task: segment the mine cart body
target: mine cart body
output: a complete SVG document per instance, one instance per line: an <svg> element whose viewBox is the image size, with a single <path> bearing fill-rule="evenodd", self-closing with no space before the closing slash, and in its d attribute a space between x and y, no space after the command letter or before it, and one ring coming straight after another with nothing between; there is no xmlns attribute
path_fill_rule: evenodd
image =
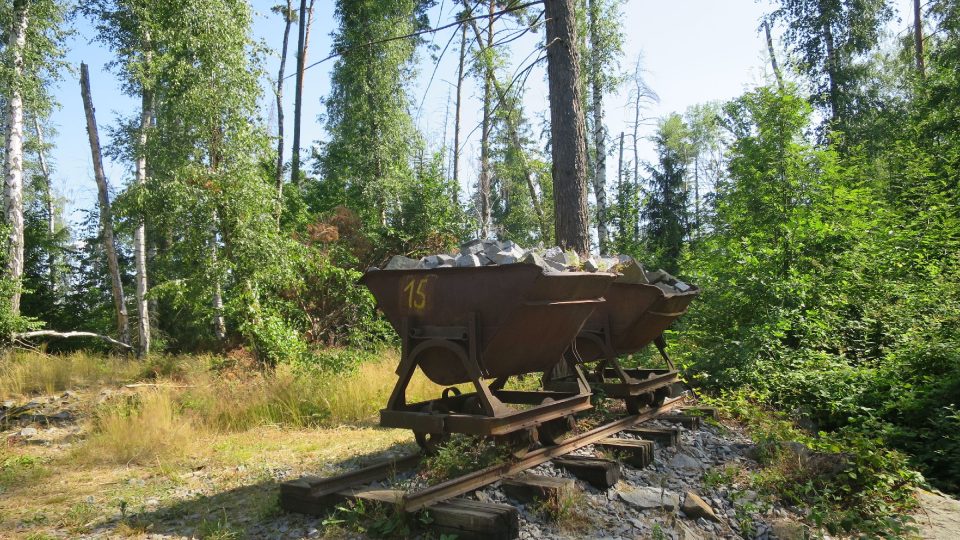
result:
<svg viewBox="0 0 960 540"><path fill-rule="evenodd" d="M539 266L523 264L482 267L370 271L361 279L374 295L378 306L402 339L402 351L397 384L386 408L381 411L381 426L409 428L420 434L462 433L500 436L536 427L552 420L561 420L575 412L589 408L589 390L580 374L566 391L511 391L502 389L508 377L549 371L564 359L564 354L595 309L602 304L604 293L616 276L612 274L569 272L545 275ZM472 382L475 392L461 394L457 388L446 389L442 398L418 403L406 403L405 390L417 366L432 381L445 387ZM507 404L524 405L520 410Z"/></svg>
<svg viewBox="0 0 960 540"><path fill-rule="evenodd" d="M685 313L689 305L700 292L696 286L685 292L669 292L655 285L614 282L608 289L604 303L598 307L587 321L567 354L583 364L597 363L587 377L592 390L608 397L625 399L630 412L635 412L641 405L657 403L670 396L670 387L678 382L678 373L666 352L663 332L678 318ZM667 364L667 369L622 368L617 360L619 356L638 352L651 343L656 345ZM546 386L551 389L569 391L577 382L562 373Z"/></svg>

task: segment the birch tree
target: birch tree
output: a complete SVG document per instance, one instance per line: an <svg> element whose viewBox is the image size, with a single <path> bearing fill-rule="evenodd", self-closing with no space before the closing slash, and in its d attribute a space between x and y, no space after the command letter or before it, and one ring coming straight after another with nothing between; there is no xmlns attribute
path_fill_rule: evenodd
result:
<svg viewBox="0 0 960 540"><path fill-rule="evenodd" d="M24 115L23 90L24 62L29 15L27 0L15 0L7 45L12 67L12 76L8 86L9 94L7 98L5 162L4 169L4 214L8 231L6 256L7 276L15 285L9 307L14 315L20 315L21 290L20 281L23 275L24 261L23 171Z"/></svg>
<svg viewBox="0 0 960 540"><path fill-rule="evenodd" d="M66 7L63 3L52 0L15 0L0 8L0 19L6 27L6 42L2 52L4 65L9 67L3 70L0 82L4 106L4 219L9 230L4 247L5 277L11 281L10 310L13 315L19 315L24 271L24 170L25 116L29 113L41 123L46 119L55 103L50 92L51 84L60 78L65 70L63 43L70 30L65 20Z"/></svg>
<svg viewBox="0 0 960 540"><path fill-rule="evenodd" d="M600 253L608 253L609 227L610 218L607 197L607 141L608 137L605 123L604 94L615 91L623 79L619 72L619 63L622 56L623 35L620 24L622 17L620 0L588 0L587 11L587 30L589 41L589 49L585 57L586 68L585 72L588 80L589 106L592 119L591 127L593 158L592 182L596 201L596 220Z"/></svg>

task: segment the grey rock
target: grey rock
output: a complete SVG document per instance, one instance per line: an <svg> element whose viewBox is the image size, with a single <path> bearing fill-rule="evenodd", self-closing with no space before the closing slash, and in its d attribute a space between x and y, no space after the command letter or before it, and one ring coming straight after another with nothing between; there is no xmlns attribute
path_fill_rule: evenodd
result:
<svg viewBox="0 0 960 540"><path fill-rule="evenodd" d="M483 253L488 257L492 259L492 256L500 252L503 248L499 241L492 240L483 241Z"/></svg>
<svg viewBox="0 0 960 540"><path fill-rule="evenodd" d="M484 251L484 246L482 241L478 239L474 239L461 245L460 248L460 255L474 255L483 251Z"/></svg>
<svg viewBox="0 0 960 540"><path fill-rule="evenodd" d="M386 267L387 270L405 270L416 269L420 267L420 261L400 255L393 256Z"/></svg>
<svg viewBox="0 0 960 540"><path fill-rule="evenodd" d="M600 270L600 267L597 262L592 258L594 257L590 257L585 261L583 263L583 269L588 272L596 272Z"/></svg>
<svg viewBox="0 0 960 540"><path fill-rule="evenodd" d="M546 262L540 255L533 251L529 251L518 261L523 264L532 264L540 267L546 269L547 265Z"/></svg>
<svg viewBox="0 0 960 540"><path fill-rule="evenodd" d="M622 500L639 509L663 508L670 511L678 507L680 503L679 499L679 495L673 492L651 487L642 486L634 489L619 491L617 493Z"/></svg>
<svg viewBox="0 0 960 540"><path fill-rule="evenodd" d="M702 462L681 452L679 452L667 463L670 467L682 469L699 469L703 468Z"/></svg>
<svg viewBox="0 0 960 540"><path fill-rule="evenodd" d="M518 257L514 253L510 251L500 251L492 256L491 258L494 264L500 265L511 264L518 262Z"/></svg>
<svg viewBox="0 0 960 540"><path fill-rule="evenodd" d="M455 266L456 260L453 256L445 254L440 254L436 256L439 262L438 267L451 267Z"/></svg>
<svg viewBox="0 0 960 540"><path fill-rule="evenodd" d="M709 505L694 492L688 491L685 495L684 500L682 504L681 509L688 517L695 520L701 518L716 522L720 521Z"/></svg>
<svg viewBox="0 0 960 540"><path fill-rule="evenodd" d="M25 437L32 437L37 435L39 431L35 428L31 427L27 427L20 430L19 435Z"/></svg>
<svg viewBox="0 0 960 540"><path fill-rule="evenodd" d="M619 268L621 275L616 282L632 284L648 284L649 281L643 268L640 264L633 260L621 264Z"/></svg>
<svg viewBox="0 0 960 540"><path fill-rule="evenodd" d="M478 267L482 265L477 255L473 254L467 255L462 254L456 258L456 267Z"/></svg>

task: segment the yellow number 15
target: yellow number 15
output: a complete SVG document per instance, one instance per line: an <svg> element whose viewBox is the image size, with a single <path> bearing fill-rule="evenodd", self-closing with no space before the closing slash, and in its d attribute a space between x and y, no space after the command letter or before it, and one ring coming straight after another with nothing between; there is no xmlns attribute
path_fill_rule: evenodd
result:
<svg viewBox="0 0 960 540"><path fill-rule="evenodd" d="M424 308L426 304L426 295L424 288L427 282L426 277L419 280L411 279L402 291L407 292L408 308L420 310Z"/></svg>

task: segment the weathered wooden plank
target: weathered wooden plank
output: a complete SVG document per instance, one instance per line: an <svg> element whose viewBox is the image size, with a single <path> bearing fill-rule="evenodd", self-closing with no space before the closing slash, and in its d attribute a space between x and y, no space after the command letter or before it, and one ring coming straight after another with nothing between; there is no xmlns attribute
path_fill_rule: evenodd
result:
<svg viewBox="0 0 960 540"><path fill-rule="evenodd" d="M572 457L557 458L553 460L554 464L567 470L579 478L599 489L606 489L616 484L620 477L620 469L617 463L606 459L579 456Z"/></svg>
<svg viewBox="0 0 960 540"><path fill-rule="evenodd" d="M613 452L622 457L624 462L636 468L645 468L653 462L654 456L654 443L650 441L631 439L607 438L595 444L603 450Z"/></svg>
<svg viewBox="0 0 960 540"><path fill-rule="evenodd" d="M674 414L659 416L657 420L674 423L678 423L688 429L699 429L701 417L697 416Z"/></svg>
<svg viewBox="0 0 960 540"><path fill-rule="evenodd" d="M360 486L386 478L399 471L406 470L416 466L421 458L419 454L413 454L396 459L381 461L359 469L331 477L304 476L298 479L285 482L280 485L280 507L288 511L320 515L325 513L337 503L343 500L341 492L354 486Z"/></svg>
<svg viewBox="0 0 960 540"><path fill-rule="evenodd" d="M475 501L464 499L452 499L431 506L427 509L433 521L429 528L439 533L456 535L457 539L470 540L513 540L519 537L519 514L516 508L508 505Z"/></svg>
<svg viewBox="0 0 960 540"><path fill-rule="evenodd" d="M505 479L501 482L501 488L508 497L523 502L528 502L535 499L546 500L557 496L563 489L572 489L575 481L565 478L558 478L528 473L523 473L513 477Z"/></svg>
<svg viewBox="0 0 960 540"><path fill-rule="evenodd" d="M640 437L645 440L653 441L664 446L675 446L679 444L679 430L672 428L654 428L635 428L624 430L625 433Z"/></svg>

